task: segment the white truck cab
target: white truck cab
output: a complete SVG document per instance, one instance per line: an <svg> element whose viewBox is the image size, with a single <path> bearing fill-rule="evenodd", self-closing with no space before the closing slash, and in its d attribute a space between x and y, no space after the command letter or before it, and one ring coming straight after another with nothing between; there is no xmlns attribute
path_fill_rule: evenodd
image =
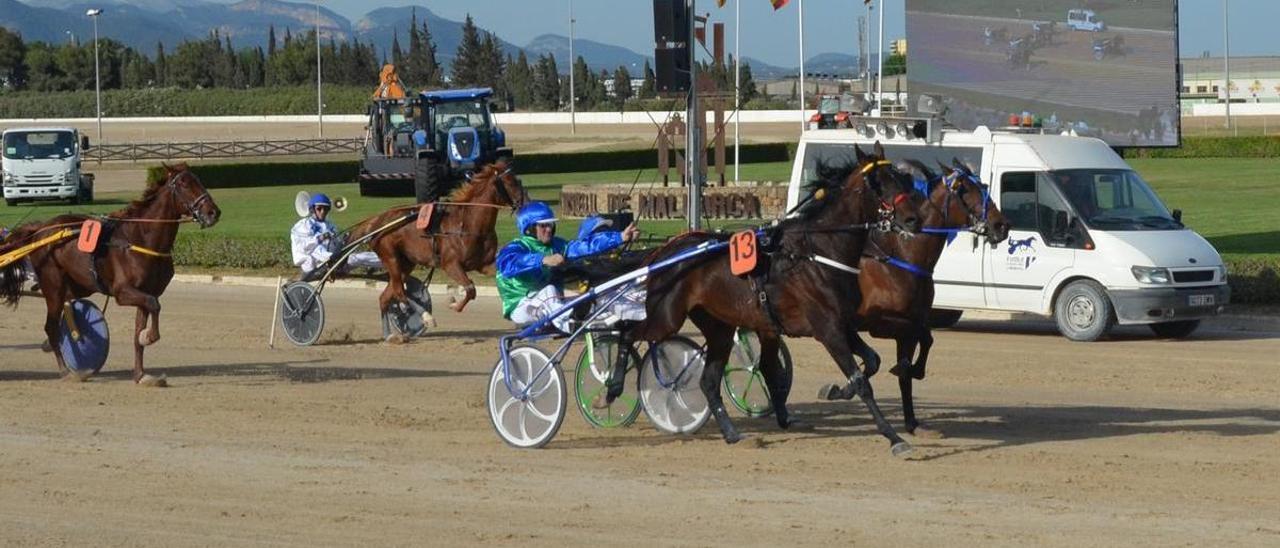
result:
<svg viewBox="0 0 1280 548"><path fill-rule="evenodd" d="M23 201L70 199L75 203L90 203L93 198L93 175L81 172L82 153L89 148L88 136L81 136L75 128L15 128L6 130L0 136L0 182L6 204L11 206Z"/></svg>
<svg viewBox="0 0 1280 548"><path fill-rule="evenodd" d="M1082 31L1097 32L1101 32L1106 30L1106 25L1103 21L1099 19L1094 11L1090 9L1069 9L1067 16L1067 25L1070 29Z"/></svg>
<svg viewBox="0 0 1280 548"><path fill-rule="evenodd" d="M967 231L956 236L946 247L933 273L936 295L933 305L945 326L954 323L965 308L1030 313L1054 318L1062 335L1074 340L1093 341L1105 335L1114 324L1148 324L1161 337L1183 337L1195 330L1202 318L1219 314L1229 299L1226 270L1220 255L1203 237L1180 223L1181 211L1170 212L1138 174L1103 141L1087 137L992 131L982 126L973 131L933 130L929 137L894 130L895 122L869 127L865 121L853 129L806 131L799 144L788 193L789 210L816 180L816 165L853 161L855 143L867 150L880 140L889 160L917 159L930 166L960 159L989 186L990 195L1012 226L1007 240L994 247Z"/></svg>

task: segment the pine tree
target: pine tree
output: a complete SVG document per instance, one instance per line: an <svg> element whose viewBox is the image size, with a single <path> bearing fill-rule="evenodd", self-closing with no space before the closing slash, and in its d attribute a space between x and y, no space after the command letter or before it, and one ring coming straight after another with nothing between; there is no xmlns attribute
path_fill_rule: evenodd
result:
<svg viewBox="0 0 1280 548"><path fill-rule="evenodd" d="M24 60L26 53L26 47L20 34L10 31L0 25L0 87L8 87L12 89L20 88L24 84L26 68Z"/></svg>
<svg viewBox="0 0 1280 548"><path fill-rule="evenodd" d="M631 75L625 66L619 66L617 70L613 73L614 91L614 104L619 111L624 110L626 102L631 99L634 95L631 83Z"/></svg>
<svg viewBox="0 0 1280 548"><path fill-rule="evenodd" d="M163 87L168 85L168 76L167 72L168 68L163 42L157 42L157 53L154 70L155 78L155 85L158 87Z"/></svg>
<svg viewBox="0 0 1280 548"><path fill-rule="evenodd" d="M533 92L534 90L533 104L539 110L559 110L561 104L562 90L560 79L554 56L548 55L540 55L534 77Z"/></svg>
<svg viewBox="0 0 1280 548"><path fill-rule="evenodd" d="M741 67L740 86L738 91L740 103L744 105L758 97L759 93L753 78L750 63L744 62Z"/></svg>
<svg viewBox="0 0 1280 548"><path fill-rule="evenodd" d="M481 67L483 53L480 38L471 16L467 14L462 30L463 35L455 55L451 73L451 86L456 87L464 87L476 85L482 82Z"/></svg>
<svg viewBox="0 0 1280 548"><path fill-rule="evenodd" d="M398 32L393 32L393 37L391 57L391 63L398 67L402 67L404 64L404 56L398 41Z"/></svg>
<svg viewBox="0 0 1280 548"><path fill-rule="evenodd" d="M283 45L287 48L290 44L292 40L290 28L286 27L286 31L285 36L283 41Z"/></svg>
<svg viewBox="0 0 1280 548"><path fill-rule="evenodd" d="M639 99L651 99L656 97L656 80L654 72L651 67L647 59L644 66L643 81L638 93Z"/></svg>
<svg viewBox="0 0 1280 548"><path fill-rule="evenodd" d="M510 94L514 105L523 108L528 108L532 106L533 88L533 77L525 51L521 49L518 55L513 61L508 55L507 68L505 75L506 87Z"/></svg>
<svg viewBox="0 0 1280 548"><path fill-rule="evenodd" d="M269 26L268 43L268 48L267 52L268 58L274 57L276 52L276 38L273 24Z"/></svg>

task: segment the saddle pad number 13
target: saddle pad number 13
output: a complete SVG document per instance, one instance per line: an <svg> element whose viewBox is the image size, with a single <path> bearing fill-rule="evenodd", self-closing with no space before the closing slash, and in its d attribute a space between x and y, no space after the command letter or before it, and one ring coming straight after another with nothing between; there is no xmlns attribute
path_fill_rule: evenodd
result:
<svg viewBox="0 0 1280 548"><path fill-rule="evenodd" d="M748 230L733 234L729 241L729 247L730 269L732 274L741 276L750 273L756 268L759 254L755 230Z"/></svg>

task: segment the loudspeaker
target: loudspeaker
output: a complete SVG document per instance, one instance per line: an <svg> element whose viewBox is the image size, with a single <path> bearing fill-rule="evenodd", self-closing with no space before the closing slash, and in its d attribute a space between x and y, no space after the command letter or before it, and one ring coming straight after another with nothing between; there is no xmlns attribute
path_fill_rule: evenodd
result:
<svg viewBox="0 0 1280 548"><path fill-rule="evenodd" d="M916 113L920 115L943 115L947 109L940 96L926 94L921 94L917 96Z"/></svg>
<svg viewBox="0 0 1280 548"><path fill-rule="evenodd" d="M655 41L660 47L667 42L689 43L689 17L685 0L653 0Z"/></svg>
<svg viewBox="0 0 1280 548"><path fill-rule="evenodd" d="M656 90L660 93L685 93L690 89L691 73L689 62L689 53L688 46L683 47L655 49L655 80Z"/></svg>

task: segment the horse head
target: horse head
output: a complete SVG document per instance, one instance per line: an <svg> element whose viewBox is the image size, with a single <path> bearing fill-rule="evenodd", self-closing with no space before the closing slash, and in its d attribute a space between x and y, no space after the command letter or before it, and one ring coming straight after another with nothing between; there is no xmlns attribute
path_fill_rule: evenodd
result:
<svg viewBox="0 0 1280 548"><path fill-rule="evenodd" d="M999 243L1007 238L1010 224L991 198L989 189L971 169L957 158L953 158L951 166L937 162L944 175L936 192L944 193L942 207L948 226L970 226L972 232L985 236L992 243Z"/></svg>
<svg viewBox="0 0 1280 548"><path fill-rule="evenodd" d="M485 167L483 171L471 177L472 184L492 184L495 192L495 205L508 206L514 211L529 201L528 192L524 189L522 181L515 173L512 161L507 159L501 159Z"/></svg>
<svg viewBox="0 0 1280 548"><path fill-rule="evenodd" d="M221 211L199 179L186 163L180 163L175 165L161 164L166 172L164 181L157 190L168 190L174 199L174 203L172 215L178 217L189 214L202 228L208 228L216 224L220 218Z"/></svg>
<svg viewBox="0 0 1280 548"><path fill-rule="evenodd" d="M892 163L885 158L884 149L877 140L872 153L865 153L856 145L854 146L858 166L850 180L855 176L860 177L865 187L871 190L875 198L876 213L881 220L890 221L894 227L901 232L910 233L918 232L921 227L921 216L918 206L911 198L914 187L910 176L894 167Z"/></svg>

